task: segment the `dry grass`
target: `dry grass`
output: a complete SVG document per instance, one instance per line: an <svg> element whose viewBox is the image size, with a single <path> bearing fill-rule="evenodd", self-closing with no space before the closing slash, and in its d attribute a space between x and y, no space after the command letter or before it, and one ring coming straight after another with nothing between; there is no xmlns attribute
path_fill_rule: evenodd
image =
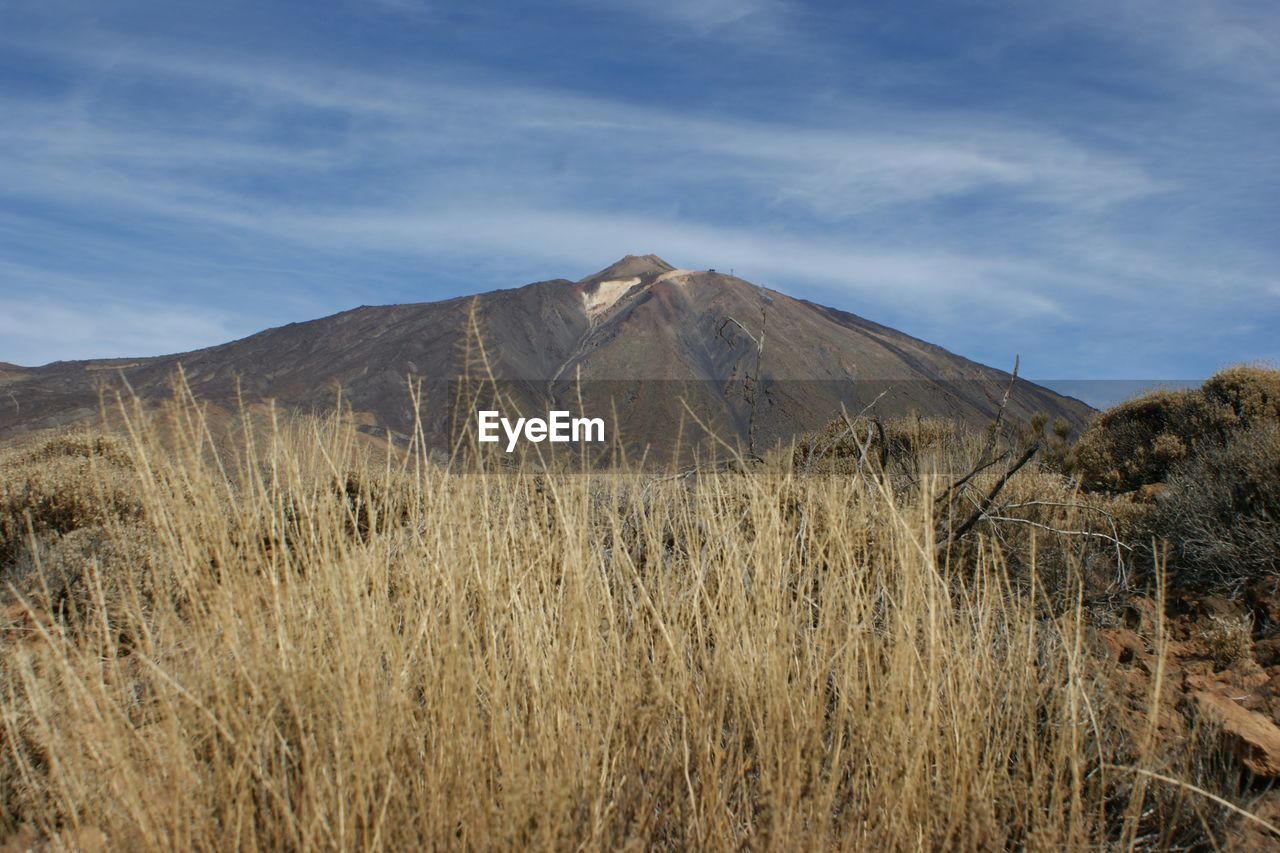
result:
<svg viewBox="0 0 1280 853"><path fill-rule="evenodd" d="M95 546L79 547L75 591L58 597L41 554L63 543L37 537L31 568L12 589L35 613L0 646L0 822L41 839L104 837L116 849L637 847L929 849L1148 847L1215 838L1227 810L1169 779L1213 787L1192 763L1161 752L1151 727L1132 727L1112 713L1104 669L1089 652L1081 609L1045 606L1030 558L1013 579L998 544L984 539L949 561L933 553L932 482L897 492L869 478L794 475L788 466L666 480L635 472L444 471L415 455L378 457L338 422L298 422L243 439L238 453L220 453L191 405L171 411L164 429L136 417L121 465L92 463L75 489L111 500L119 470L129 471L127 511L90 514ZM27 475L35 457L13 453L0 462L6 483Z"/></svg>

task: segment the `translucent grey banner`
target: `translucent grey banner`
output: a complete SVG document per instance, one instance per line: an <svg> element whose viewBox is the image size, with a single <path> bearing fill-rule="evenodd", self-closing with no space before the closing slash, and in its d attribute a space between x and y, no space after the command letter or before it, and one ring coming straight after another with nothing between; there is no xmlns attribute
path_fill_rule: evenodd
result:
<svg viewBox="0 0 1280 853"><path fill-rule="evenodd" d="M975 378L880 380L784 380L748 377L723 380L610 380L548 381L535 379L422 381L416 404L389 425L401 440L412 440L415 434L430 447L450 453L464 447L495 453L556 452L580 449L621 453L630 458L735 449L763 452L820 429L841 416L875 415L883 419L930 416L981 429L1001 410L1006 422L1028 424L1039 414L1049 422L1064 421L1076 436L1097 412L1090 404L1109 405L1153 388L1175 388L1198 384L1190 381L1100 380L1059 380L1042 384L997 374Z"/></svg>

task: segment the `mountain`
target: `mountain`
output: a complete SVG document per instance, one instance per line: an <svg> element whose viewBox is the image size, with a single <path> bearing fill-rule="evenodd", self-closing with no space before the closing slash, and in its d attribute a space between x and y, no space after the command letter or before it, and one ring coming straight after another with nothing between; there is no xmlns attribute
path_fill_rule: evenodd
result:
<svg viewBox="0 0 1280 853"><path fill-rule="evenodd" d="M981 423L993 416L1011 376L855 315L794 298L723 273L677 269L655 255L629 256L582 281L556 280L431 303L358 308L320 319L275 328L220 346L162 357L61 362L30 369L0 363L0 440L96 415L100 388L122 387L122 380L145 400L169 396L173 374L180 365L197 397L222 410L267 399L294 410L332 411L339 387L363 431L404 441L416 430L410 383L421 385L421 425L429 443L446 448L461 424L473 425L474 395L500 396L502 410L530 416L558 408L606 418L634 453L668 449L679 432L683 446L705 438L705 427L732 443L753 437L757 448L819 427L844 407L853 414L879 396L875 411L891 416L914 411ZM1026 419L1039 410L1081 427L1093 411L1085 404L1019 379L1008 406L1011 416Z"/></svg>

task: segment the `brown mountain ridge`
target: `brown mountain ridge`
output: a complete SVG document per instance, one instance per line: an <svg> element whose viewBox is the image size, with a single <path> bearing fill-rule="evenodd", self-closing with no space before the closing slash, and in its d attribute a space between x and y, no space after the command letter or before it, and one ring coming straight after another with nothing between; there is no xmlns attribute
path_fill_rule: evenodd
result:
<svg viewBox="0 0 1280 853"><path fill-rule="evenodd" d="M778 442L817 428L844 408L855 412L883 393L875 409L886 416L917 412L979 423L992 417L1011 376L856 315L795 298L723 273L677 269L655 255L629 256L577 282L561 279L430 303L361 307L316 320L290 324L214 347L162 357L63 362L28 369L0 363L0 440L96 416L102 388L128 386L146 401L165 398L179 364L197 398L225 410L269 399L290 410L332 411L338 388L365 431L404 441L420 415L428 442L445 449L461 424L473 421L471 393L479 384L519 415L541 415L553 407L604 417L628 448L639 453L669 447L684 421L683 441L705 437L690 412L729 443L746 440L754 409L757 444ZM1086 404L1019 379L1008 404L1011 416L1024 419L1040 411L1080 427L1093 412ZM409 384L422 386L421 409L415 414Z"/></svg>

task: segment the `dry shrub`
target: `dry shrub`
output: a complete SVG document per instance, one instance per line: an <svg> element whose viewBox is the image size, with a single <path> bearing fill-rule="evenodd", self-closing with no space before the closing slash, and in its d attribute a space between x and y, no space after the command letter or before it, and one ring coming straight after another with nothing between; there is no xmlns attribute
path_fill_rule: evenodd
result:
<svg viewBox="0 0 1280 853"><path fill-rule="evenodd" d="M141 510L132 463L123 442L106 435L66 434L38 442L32 446L8 451L0 460L0 570L11 575L17 562L24 557L30 562L28 550L33 533L37 543L51 544L64 535L83 529L100 529L112 522L136 519Z"/></svg>
<svg viewBox="0 0 1280 853"><path fill-rule="evenodd" d="M1170 467L1176 462L1189 456L1204 437L1219 434L1212 407L1199 390L1154 391L1101 413L1086 430L1075 448L1076 471L1085 487L1120 492L1134 490L1145 484L1163 481Z"/></svg>
<svg viewBox="0 0 1280 853"><path fill-rule="evenodd" d="M1253 650L1253 620L1247 613L1235 616L1216 614L1211 614L1200 630L1199 637L1210 657L1220 666L1227 666L1250 657Z"/></svg>
<svg viewBox="0 0 1280 853"><path fill-rule="evenodd" d="M1125 492L1165 480L1173 466L1196 455L1203 449L1219 446L1235 433L1259 423L1280 423L1280 371L1256 366L1237 366L1218 372L1199 389L1154 391L1101 413L1082 436L1075 449L1075 469L1086 488Z"/></svg>
<svg viewBox="0 0 1280 853"><path fill-rule="evenodd" d="M1227 442L1203 446L1196 455L1173 466L1168 477L1169 490L1157 501L1148 518L1143 519L1145 534L1169 542L1171 583L1200 589L1236 591L1252 580L1280 573L1280 424L1263 422L1233 434Z"/></svg>
<svg viewBox="0 0 1280 853"><path fill-rule="evenodd" d="M1057 417L1050 426L1047 414L1039 413L1033 417L1031 424L1030 437L1038 439L1042 444L1041 462L1044 467L1055 473L1068 476L1074 472L1076 466L1075 453L1075 444L1071 439L1073 428L1065 418ZM1048 432L1044 431L1048 425Z"/></svg>
<svg viewBox="0 0 1280 853"><path fill-rule="evenodd" d="M892 463L914 463L922 457L954 449L965 428L949 419L913 415L879 422L863 416L852 421L837 416L820 430L803 437L796 443L792 453L792 464L800 471L851 473L856 469L864 446L866 450L867 461L874 465L884 456Z"/></svg>
<svg viewBox="0 0 1280 853"><path fill-rule="evenodd" d="M1236 366L1217 373L1204 384L1202 390L1210 405L1225 410L1233 425L1246 428L1257 423L1280 421L1280 371L1256 366Z"/></svg>
<svg viewBox="0 0 1280 853"><path fill-rule="evenodd" d="M1125 493L1145 487L1160 488L1157 500L1130 508L1124 529L1136 543L1167 542L1170 585L1196 590L1237 591L1252 579L1275 574L1280 567L1280 456L1280 371L1256 366L1237 366L1216 373L1200 389L1152 392L1100 414L1074 449L1075 471L1085 488Z"/></svg>

